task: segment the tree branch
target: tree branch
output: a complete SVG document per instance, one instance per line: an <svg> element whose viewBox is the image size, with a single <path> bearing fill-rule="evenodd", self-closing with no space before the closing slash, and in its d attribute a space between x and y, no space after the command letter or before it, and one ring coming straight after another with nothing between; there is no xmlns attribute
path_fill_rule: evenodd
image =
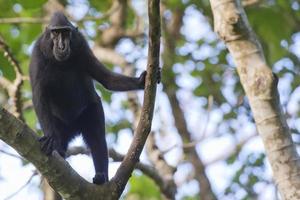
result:
<svg viewBox="0 0 300 200"><path fill-rule="evenodd" d="M258 5L264 1L260 0L242 0L242 5L245 7L249 6L253 6Z"/></svg>
<svg viewBox="0 0 300 200"><path fill-rule="evenodd" d="M140 170L141 171L146 175L152 179L157 185L165 196L170 197L170 194L172 194L173 199L176 197L174 197L176 190L176 188L174 192L174 189L170 183L164 179L166 178L160 174L158 170L154 167L149 165L138 162L135 167L135 168ZM111 156L114 160L115 161L123 161L124 157L122 154L120 154L113 149L110 149L109 152L110 158Z"/></svg>
<svg viewBox="0 0 300 200"><path fill-rule="evenodd" d="M228 150L227 152L223 152L222 154L217 157L207 161L205 163L206 167L207 165L211 165L219 161L223 161L234 155L238 154L244 145L252 139L256 137L257 135L257 133L250 135L238 142L233 148Z"/></svg>
<svg viewBox="0 0 300 200"><path fill-rule="evenodd" d="M164 180L165 178L155 167L139 162L138 162L135 167L137 169L141 171L147 176L151 178L158 186L164 195L169 196L169 194L173 194L174 195L176 190L176 186L175 188L175 192L172 184L171 186L168 181ZM90 154L90 150L85 147L80 146L76 146L68 149L67 153L67 157L70 156L74 155L83 154L89 155ZM109 149L109 156L116 162L121 162L123 161L125 156L117 152L113 149ZM174 196L172 196L173 198L174 200Z"/></svg>
<svg viewBox="0 0 300 200"><path fill-rule="evenodd" d="M8 200L15 196L16 195L26 187L31 181L38 173L35 171L33 173L29 178L24 185L23 185L13 193L8 196L4 198L4 200Z"/></svg>
<svg viewBox="0 0 300 200"><path fill-rule="evenodd" d="M154 180L159 187L161 191L167 198L174 199L176 191L176 186L173 179L173 174L175 170L172 170L170 177L166 179L166 174L162 173L161 169L155 165L154 167L146 165L142 163L138 162L135 168L140 170L146 175ZM94 45L93 51L99 60L117 65L119 65L122 69L124 74L131 76L134 75L134 66L126 60L124 56L120 54L113 49L109 47L102 47L98 45ZM137 126L140 115L140 107L138 101L136 92L128 92L128 100L130 109L134 115L134 123L133 127ZM115 161L123 161L124 156L120 154L116 154L116 153L113 149L109 149L109 154L111 158ZM74 149L74 152L80 152L79 148L78 150ZM82 151L83 154L86 151ZM155 161L152 163L155 164ZM171 168L170 166L167 167ZM167 163L164 164L167 165ZM148 140L149 142L149 137ZM156 151L157 153L157 148Z"/></svg>
<svg viewBox="0 0 300 200"><path fill-rule="evenodd" d="M157 73L159 69L160 38L160 21L159 4L159 0L149 0L148 3L149 25L149 42L147 71L147 75L146 79L145 88L144 100L141 117L135 134L131 145L126 156L120 166L113 180L117 186L116 191L119 197L123 190L133 170L135 165L138 161L148 135L150 133L154 107L156 89L157 79Z"/></svg>
<svg viewBox="0 0 300 200"><path fill-rule="evenodd" d="M47 18L37 18L21 17L13 17L11 18L0 18L0 24L11 24L28 23L41 23L45 24L49 22L51 20Z"/></svg>
<svg viewBox="0 0 300 200"><path fill-rule="evenodd" d="M0 24L46 24L50 22L50 18L48 17L40 17L42 18L34 17L13 17L9 18L0 18ZM119 7L115 7L109 10L107 11L109 12L104 13L101 15L96 17L92 16L86 16L79 20L75 20L72 18L71 18L72 20L77 22L78 23L86 21L93 21L102 20L107 18L115 12L116 12L120 9L120 5ZM55 9L51 11L51 13L55 11L57 11L57 9Z"/></svg>
<svg viewBox="0 0 300 200"><path fill-rule="evenodd" d="M54 152L53 155L48 157L41 151L37 136L30 128L4 109L0 107L0 139L2 140L12 147L22 156L34 165L47 179L50 185L66 199L96 199L95 196L101 196L106 195L107 198L101 198L104 199L110 199L110 196L107 196L107 191L109 191L109 185L107 184L99 187L93 184L89 183L77 174L65 160L59 156L58 152Z"/></svg>
<svg viewBox="0 0 300 200"><path fill-rule="evenodd" d="M159 185L162 192L168 199L175 199L175 195L177 191L177 188L173 178L176 170L176 168L173 168L167 164L162 154L155 143L155 141L153 133L152 132L149 136L146 146L147 156L148 154L149 159L154 166L159 176L162 177L161 183L157 184Z"/></svg>
<svg viewBox="0 0 300 200"><path fill-rule="evenodd" d="M13 67L16 74L16 76L13 82L12 83L4 78L5 77L1 77L0 76L1 80L0 82L5 85L9 95L9 97L12 101L11 112L17 117L21 120L24 121L24 119L22 113L22 108L23 108L21 96L21 89L23 82L23 74L20 66L19 63L13 55L9 47L4 41L4 40L1 35L0 38L0 48L4 51L4 55Z"/></svg>
<svg viewBox="0 0 300 200"><path fill-rule="evenodd" d="M180 103L176 95L176 91L174 86L175 78L172 74L172 67L174 64L176 55L175 48L177 44L173 41L180 38L180 28L182 24L182 18L184 13L182 9L178 9L172 12L172 19L169 21L164 21L162 26L164 31L164 44L163 61L165 66L167 66L163 68L163 75L165 74L167 75L163 77L164 91L168 97L171 106L176 128L179 134L184 142L189 144L193 141L190 133L187 127L187 123L184 116L184 113L180 106ZM200 198L204 200L212 200L216 199L215 195L212 189L208 178L205 172L205 166L198 154L194 146L188 148L183 148L184 153L186 156L188 161L192 163L195 171L195 179L199 182L200 190Z"/></svg>

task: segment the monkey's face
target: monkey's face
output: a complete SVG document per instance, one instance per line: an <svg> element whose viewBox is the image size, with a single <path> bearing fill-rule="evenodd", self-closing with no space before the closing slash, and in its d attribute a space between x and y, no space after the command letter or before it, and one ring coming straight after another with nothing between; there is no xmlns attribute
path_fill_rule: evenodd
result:
<svg viewBox="0 0 300 200"><path fill-rule="evenodd" d="M70 42L72 31L71 32L72 29L68 27L55 27L50 30L50 35L53 42L53 50L52 48L53 54L54 56L57 61L64 61L68 59L71 53Z"/></svg>

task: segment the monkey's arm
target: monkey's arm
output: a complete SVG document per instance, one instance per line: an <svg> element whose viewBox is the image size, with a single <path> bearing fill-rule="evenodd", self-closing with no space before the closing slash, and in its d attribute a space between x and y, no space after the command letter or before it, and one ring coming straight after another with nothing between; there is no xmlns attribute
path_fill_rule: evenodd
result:
<svg viewBox="0 0 300 200"><path fill-rule="evenodd" d="M61 146L61 138L59 135L58 127L54 117L51 113L51 110L49 104L49 100L47 94L47 90L44 86L43 81L45 73L41 68L44 64L41 58L40 52L35 48L33 52L30 67L30 78L32 89L32 97L34 108L44 135L41 139L40 137L41 147L42 151L49 156L53 150L57 150L60 154L60 155L64 156L64 152Z"/></svg>
<svg viewBox="0 0 300 200"><path fill-rule="evenodd" d="M45 135L47 135L52 134L53 130L52 131L53 128L49 122L51 122L50 109L48 105L47 92L47 90L44 85L44 80L47 72L44 70L45 62L43 59L43 56L39 49L40 39L39 39L36 44L33 50L32 57L30 65L30 79L32 90L32 99L35 111L41 126Z"/></svg>
<svg viewBox="0 0 300 200"><path fill-rule="evenodd" d="M50 108L49 107L47 104L47 100L45 96L43 94L43 89L38 85L34 86L33 87L33 103L35 111L41 127L43 131L45 136L49 136L53 134L54 134L54 128L52 125L52 121L53 121Z"/></svg>
<svg viewBox="0 0 300 200"><path fill-rule="evenodd" d="M102 63L98 61L96 57L90 52L88 56L88 60L89 60L87 67L86 65L87 70L91 77L92 77L100 83L107 89L113 91L127 91L131 90L144 89L146 72L144 72L138 77L131 77L116 73L113 72L107 69Z"/></svg>

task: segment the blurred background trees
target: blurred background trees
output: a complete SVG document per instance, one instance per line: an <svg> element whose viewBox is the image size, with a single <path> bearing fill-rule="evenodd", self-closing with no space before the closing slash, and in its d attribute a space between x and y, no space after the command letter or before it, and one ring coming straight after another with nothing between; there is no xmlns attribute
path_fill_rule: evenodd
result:
<svg viewBox="0 0 300 200"><path fill-rule="evenodd" d="M154 168L163 180L159 182L141 167L134 172L124 193L123 199L164 199L164 193L176 190L176 199L277 199L277 192L261 140L258 136L248 102L243 91L232 59L225 46L217 37L212 28L212 13L208 0L161 0L162 24L162 52L161 56L162 74L162 83L158 89L156 107L153 122L153 132L141 157L141 162ZM32 48L35 40L43 30L53 11L62 10L71 18L88 40L96 56L112 70L133 75L139 74L146 67L147 53L147 2L139 0L29 0L25 1L15 0L8 1L0 0L0 50L0 104L24 121L41 135L35 114L32 108L30 85L28 78L28 67ZM296 0L242 0L251 25L263 46L267 61L279 78L278 87L282 104L295 142L300 143L299 108L300 95L298 86L300 82L298 77L300 64L299 60L300 52L300 3ZM31 164L21 158L9 147L0 141L0 199L42 199L44 195L55 195L35 170ZM95 84L103 100L106 118L107 141L112 153L116 151L124 155L129 146L136 123L139 118L142 93L112 93ZM77 171L86 179L91 180L93 173L92 163L86 152L82 154L71 156L67 159ZM109 176L113 176L118 165L116 156L112 155ZM83 145L81 139L76 139L70 150Z"/></svg>

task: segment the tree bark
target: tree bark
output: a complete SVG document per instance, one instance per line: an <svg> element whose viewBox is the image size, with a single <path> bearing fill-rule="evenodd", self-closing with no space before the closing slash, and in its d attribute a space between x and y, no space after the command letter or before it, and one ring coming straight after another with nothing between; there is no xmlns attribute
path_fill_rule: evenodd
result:
<svg viewBox="0 0 300 200"><path fill-rule="evenodd" d="M283 112L281 108L277 87L278 80L266 63L261 46L251 28L244 10L239 0L210 0L214 18L215 30L226 44L230 52L234 59L242 85L249 100L250 106L253 113L258 131L265 145L266 153L273 170L274 179L279 189L282 198L288 200L300 200L300 166L299 157L294 146L288 126Z"/></svg>

